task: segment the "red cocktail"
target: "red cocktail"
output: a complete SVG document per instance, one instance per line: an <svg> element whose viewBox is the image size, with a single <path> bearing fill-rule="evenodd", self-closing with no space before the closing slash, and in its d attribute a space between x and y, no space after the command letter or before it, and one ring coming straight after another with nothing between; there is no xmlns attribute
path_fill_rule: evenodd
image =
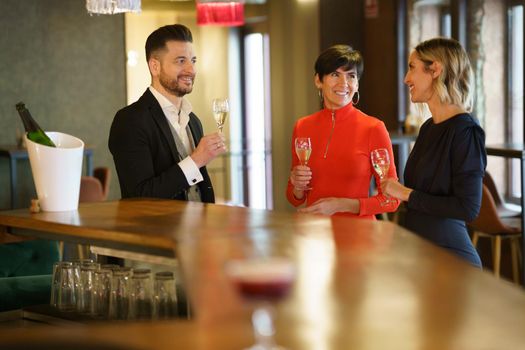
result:
<svg viewBox="0 0 525 350"><path fill-rule="evenodd" d="M255 336L257 343L249 349L285 349L276 345L273 340L274 331L272 319L272 308L268 306L270 302L274 302L282 299L288 295L292 288L296 273L294 265L290 260L283 258L262 258L258 259L234 260L227 263L226 270L228 275L242 296L247 299L258 301L259 304L252 316L252 320Z"/></svg>

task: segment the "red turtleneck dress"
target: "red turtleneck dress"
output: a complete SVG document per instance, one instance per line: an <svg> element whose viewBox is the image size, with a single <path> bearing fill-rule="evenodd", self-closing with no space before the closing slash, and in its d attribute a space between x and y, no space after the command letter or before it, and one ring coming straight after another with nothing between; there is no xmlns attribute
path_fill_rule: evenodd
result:
<svg viewBox="0 0 525 350"><path fill-rule="evenodd" d="M306 201L307 207L320 199L330 197L359 199L360 211L358 215L347 212L334 214L355 217L375 219L375 214L395 211L399 205L399 201L391 198L391 203L383 206L379 203L385 198L380 194L369 198L370 183L372 176L376 176L376 182L379 183L379 178L373 170L370 159L371 151L378 148L387 148L390 158L389 177L397 178L390 138L383 122L376 118L368 116L350 103L346 106L334 111L326 109L300 119L295 124L292 141L292 168L300 163L295 151L294 143L295 137L311 137L312 151L308 164L312 172L311 189L303 199L297 200L293 193L293 185L288 180L287 193L288 202L297 207Z"/></svg>

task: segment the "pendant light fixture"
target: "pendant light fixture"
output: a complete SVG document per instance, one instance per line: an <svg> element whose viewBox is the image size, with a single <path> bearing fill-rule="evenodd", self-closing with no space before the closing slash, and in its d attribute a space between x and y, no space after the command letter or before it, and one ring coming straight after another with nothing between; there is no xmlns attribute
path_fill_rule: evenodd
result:
<svg viewBox="0 0 525 350"><path fill-rule="evenodd" d="M141 12L141 0L86 0L86 7L87 11L90 15L95 14L115 14L127 12Z"/></svg>
<svg viewBox="0 0 525 350"><path fill-rule="evenodd" d="M240 26L244 24L244 0L196 0L197 20L197 25L234 26Z"/></svg>

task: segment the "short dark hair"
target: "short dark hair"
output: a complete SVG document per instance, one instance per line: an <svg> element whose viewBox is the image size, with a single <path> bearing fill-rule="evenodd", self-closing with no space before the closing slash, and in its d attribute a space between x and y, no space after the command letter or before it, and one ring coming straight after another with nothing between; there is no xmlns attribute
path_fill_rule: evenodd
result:
<svg viewBox="0 0 525 350"><path fill-rule="evenodd" d="M173 40L174 41L193 42L192 34L190 30L185 26L181 24L173 24L161 27L157 29L149 35L146 41L145 47L146 55L146 59L148 62L153 52L166 48L166 42Z"/></svg>
<svg viewBox="0 0 525 350"><path fill-rule="evenodd" d="M364 67L363 58L360 52L347 45L340 44L331 46L320 54L315 63L314 69L321 82L324 76L333 72L342 67L346 71L355 68L357 73L357 77L360 78Z"/></svg>

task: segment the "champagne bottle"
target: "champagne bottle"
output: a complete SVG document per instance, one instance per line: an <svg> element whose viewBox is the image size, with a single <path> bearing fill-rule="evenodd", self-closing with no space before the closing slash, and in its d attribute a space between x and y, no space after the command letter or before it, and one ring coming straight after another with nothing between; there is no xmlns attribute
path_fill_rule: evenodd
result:
<svg viewBox="0 0 525 350"><path fill-rule="evenodd" d="M53 142L45 133L33 118L23 102L16 103L16 108L23 122L25 130L26 130L28 139L36 143L51 147L57 147Z"/></svg>

